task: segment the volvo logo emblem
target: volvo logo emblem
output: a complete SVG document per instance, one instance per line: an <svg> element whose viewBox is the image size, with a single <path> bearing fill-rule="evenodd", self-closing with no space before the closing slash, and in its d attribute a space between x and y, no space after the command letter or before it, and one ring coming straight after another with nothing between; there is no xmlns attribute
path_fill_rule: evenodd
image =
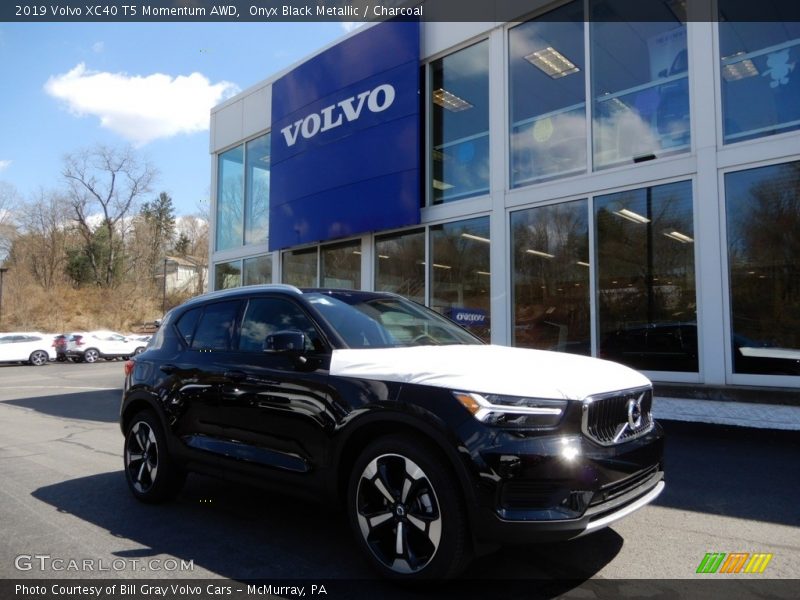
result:
<svg viewBox="0 0 800 600"><path fill-rule="evenodd" d="M642 395L637 398L631 398L627 403L627 412L628 424L631 430L634 430L640 427L642 423L642 412L641 405Z"/></svg>

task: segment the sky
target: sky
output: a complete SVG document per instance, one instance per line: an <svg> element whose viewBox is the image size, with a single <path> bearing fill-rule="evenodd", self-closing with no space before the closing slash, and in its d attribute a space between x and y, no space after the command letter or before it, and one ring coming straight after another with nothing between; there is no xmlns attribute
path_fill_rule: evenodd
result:
<svg viewBox="0 0 800 600"><path fill-rule="evenodd" d="M197 214L210 195L209 110L222 101L304 58L346 34L352 24L336 22L278 23L0 23L0 181L12 184L23 199L30 199L41 190L64 188L61 173L64 155L100 144L117 147L130 145L160 171L150 197L164 191L171 195L178 215Z"/></svg>

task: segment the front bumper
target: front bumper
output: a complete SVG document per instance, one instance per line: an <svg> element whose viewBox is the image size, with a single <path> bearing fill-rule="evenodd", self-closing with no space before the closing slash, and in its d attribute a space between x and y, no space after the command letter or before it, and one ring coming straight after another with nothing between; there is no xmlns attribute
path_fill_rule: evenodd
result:
<svg viewBox="0 0 800 600"><path fill-rule="evenodd" d="M663 435L660 426L654 424L653 429L640 438L611 446L599 446L581 434L541 436L497 435L489 448L479 453L482 471L472 518L473 530L477 539L490 542L517 543L571 539L602 529L653 501L664 490L663 451Z"/></svg>

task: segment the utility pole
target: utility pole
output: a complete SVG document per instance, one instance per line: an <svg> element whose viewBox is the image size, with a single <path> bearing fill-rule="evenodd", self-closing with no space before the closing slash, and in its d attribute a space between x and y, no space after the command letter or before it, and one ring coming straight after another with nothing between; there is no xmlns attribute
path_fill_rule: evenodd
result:
<svg viewBox="0 0 800 600"><path fill-rule="evenodd" d="M3 282L4 274L8 271L8 267L0 267L0 327L2 323L2 310L3 288Z"/></svg>

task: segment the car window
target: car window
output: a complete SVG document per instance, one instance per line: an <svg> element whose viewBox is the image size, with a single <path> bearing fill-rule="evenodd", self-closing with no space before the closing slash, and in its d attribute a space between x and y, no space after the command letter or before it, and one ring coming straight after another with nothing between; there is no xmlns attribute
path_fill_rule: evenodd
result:
<svg viewBox="0 0 800 600"><path fill-rule="evenodd" d="M186 343L190 347L193 340L194 333L199 317L202 312L202 308L195 308L184 313L177 322L176 327L180 335ZM157 334L161 332L160 328Z"/></svg>
<svg viewBox="0 0 800 600"><path fill-rule="evenodd" d="M249 301L242 324L241 332L239 338L239 350L244 351L261 352L264 348L264 343L268 335L281 331L295 330L303 332L306 336L306 351L321 351L325 348L321 336L311 320L298 305L288 300L280 298L254 298Z"/></svg>
<svg viewBox="0 0 800 600"><path fill-rule="evenodd" d="M234 329L241 302L237 301L222 302L206 305L198 324L190 347L195 350L214 351L227 351L231 349L233 344Z"/></svg>

